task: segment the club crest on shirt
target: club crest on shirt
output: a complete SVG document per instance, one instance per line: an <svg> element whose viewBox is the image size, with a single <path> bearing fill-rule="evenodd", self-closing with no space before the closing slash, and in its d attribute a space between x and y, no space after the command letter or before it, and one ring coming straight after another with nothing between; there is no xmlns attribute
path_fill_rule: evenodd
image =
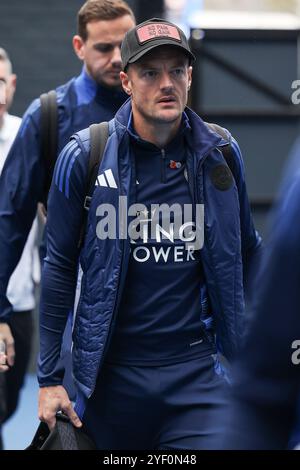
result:
<svg viewBox="0 0 300 470"><path fill-rule="evenodd" d="M218 164L220 165L216 165L211 171L210 174L210 178L215 188L221 191L225 191L231 188L233 184L233 177L231 172L227 165L222 164Z"/></svg>

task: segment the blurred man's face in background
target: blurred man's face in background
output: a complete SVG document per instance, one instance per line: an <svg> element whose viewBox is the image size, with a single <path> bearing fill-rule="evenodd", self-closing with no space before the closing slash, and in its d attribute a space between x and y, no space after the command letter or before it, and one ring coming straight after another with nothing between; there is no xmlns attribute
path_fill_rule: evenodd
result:
<svg viewBox="0 0 300 470"><path fill-rule="evenodd" d="M94 21L87 24L87 30L88 36L86 41L83 41L81 37L77 35L73 39L73 45L76 53L79 58L84 61L88 74L99 84L111 88L119 88L121 85L120 80L121 62L120 47L123 39L127 31L133 28L135 24L133 19L130 15L126 15L113 20Z"/></svg>
<svg viewBox="0 0 300 470"><path fill-rule="evenodd" d="M11 73L10 72L8 64L4 61L0 59L0 127L3 117L4 113L8 110L12 102L16 87L16 75Z"/></svg>

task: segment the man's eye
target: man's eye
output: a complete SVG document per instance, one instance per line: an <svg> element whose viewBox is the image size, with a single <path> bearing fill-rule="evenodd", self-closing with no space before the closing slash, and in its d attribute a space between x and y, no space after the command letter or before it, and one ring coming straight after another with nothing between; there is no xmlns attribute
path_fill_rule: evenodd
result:
<svg viewBox="0 0 300 470"><path fill-rule="evenodd" d="M150 71L146 71L144 74L145 77L149 78L153 78L157 76L157 72L156 71L148 70Z"/></svg>
<svg viewBox="0 0 300 470"><path fill-rule="evenodd" d="M94 49L98 51L99 52L103 53L107 53L112 52L115 46L112 44L98 44L94 46Z"/></svg>
<svg viewBox="0 0 300 470"><path fill-rule="evenodd" d="M180 76L183 75L184 71L184 70L180 68L178 69L173 70L173 74L176 76Z"/></svg>

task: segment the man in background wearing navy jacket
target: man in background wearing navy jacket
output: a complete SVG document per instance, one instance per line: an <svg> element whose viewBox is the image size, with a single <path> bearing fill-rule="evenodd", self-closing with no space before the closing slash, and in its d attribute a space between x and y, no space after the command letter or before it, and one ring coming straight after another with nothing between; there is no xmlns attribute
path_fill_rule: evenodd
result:
<svg viewBox="0 0 300 470"><path fill-rule="evenodd" d="M293 150L281 187L278 200L273 212L269 240L266 246L262 273L254 309L254 317L249 334L240 358L235 368L232 406L228 421L228 431L224 447L228 449L241 449L262 450L287 449L293 428L299 420L300 364L300 162L300 143L299 139Z"/></svg>
<svg viewBox="0 0 300 470"><path fill-rule="evenodd" d="M57 88L58 118L58 153L64 147L73 133L94 123L111 119L125 99L126 95L121 89L119 74L121 67L120 46L125 33L135 25L134 15L128 5L123 0L88 0L78 12L78 34L73 37L74 50L79 58L84 64L81 74L67 83ZM8 322L12 309L6 295L8 281L20 258L36 212L38 202L43 202L46 173L45 162L42 161L41 140L41 112L40 100L36 99L25 113L21 127L5 163L0 181L0 337L7 343L7 362L11 367L13 363L14 350ZM0 371L6 370L6 366L0 366Z"/></svg>

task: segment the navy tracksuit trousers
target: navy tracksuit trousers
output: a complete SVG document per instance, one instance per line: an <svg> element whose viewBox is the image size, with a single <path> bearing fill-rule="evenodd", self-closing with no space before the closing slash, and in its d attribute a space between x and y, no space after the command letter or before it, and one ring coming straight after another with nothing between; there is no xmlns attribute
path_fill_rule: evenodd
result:
<svg viewBox="0 0 300 470"><path fill-rule="evenodd" d="M167 366L124 366L105 363L99 375L95 391L88 401L83 417L84 428L94 441L99 449L110 450L193 449L191 450L214 449L224 430L222 424L222 417L227 406L227 383L215 372L213 355L209 354L207 356Z"/></svg>

